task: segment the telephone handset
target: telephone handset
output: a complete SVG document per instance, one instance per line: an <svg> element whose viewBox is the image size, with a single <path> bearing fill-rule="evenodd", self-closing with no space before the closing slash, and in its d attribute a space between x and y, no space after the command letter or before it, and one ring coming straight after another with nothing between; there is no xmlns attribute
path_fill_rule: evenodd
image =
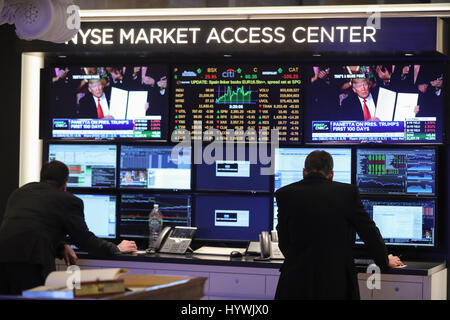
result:
<svg viewBox="0 0 450 320"><path fill-rule="evenodd" d="M177 226L173 228L167 226L164 227L155 243L155 250L163 253L167 253L184 254L187 250L193 239L197 228L195 227L185 227Z"/></svg>
<svg viewBox="0 0 450 320"><path fill-rule="evenodd" d="M169 235L172 229L171 227L167 226L163 228L158 237L155 243L155 249L157 252L161 248L161 244L165 242L166 239Z"/></svg>
<svg viewBox="0 0 450 320"><path fill-rule="evenodd" d="M264 231L259 235L260 246L261 254L261 258L271 259L270 258L270 243L271 241L269 233L270 232Z"/></svg>
<svg viewBox="0 0 450 320"><path fill-rule="evenodd" d="M274 230L270 233L270 235L268 231L263 231L259 236L261 252L261 259L259 260L280 259L284 259L284 257L278 246L278 235L276 230Z"/></svg>

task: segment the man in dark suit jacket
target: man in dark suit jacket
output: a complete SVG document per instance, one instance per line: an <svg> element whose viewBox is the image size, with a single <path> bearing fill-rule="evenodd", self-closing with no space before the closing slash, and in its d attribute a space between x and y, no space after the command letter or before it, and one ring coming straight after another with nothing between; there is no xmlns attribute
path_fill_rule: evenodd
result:
<svg viewBox="0 0 450 320"><path fill-rule="evenodd" d="M360 199L357 187L349 184L333 182L333 161L331 155L324 151L314 151L306 157L303 173L304 179L279 189L276 193L276 198L278 206L278 223L277 228L279 239L279 247L285 258L281 271L275 297L277 299L359 299L359 290L356 271L352 253L352 249L355 239L355 230L366 245L374 258L377 265L383 270L389 266L402 265L400 258L388 255L386 247L378 229L364 209Z"/></svg>
<svg viewBox="0 0 450 320"><path fill-rule="evenodd" d="M67 166L63 162L53 161L44 165L41 170L41 182L29 183L14 191L9 198L3 218L0 215L0 294L19 294L24 290L44 284L46 276L55 269L55 257L64 258L67 264L75 264L77 260L75 252L65 241L66 235L70 237L71 242L81 249L98 256L106 257L117 253L136 251L136 244L132 241L123 240L119 245L97 238L93 233L89 231L84 219L83 206L82 200L65 191L69 173Z"/></svg>
<svg viewBox="0 0 450 320"><path fill-rule="evenodd" d="M80 99L79 104L79 110L77 118L98 119L104 118L109 119L113 118L109 111L110 99L110 87L105 88L104 84L104 80L100 79L88 80L88 93L84 97Z"/></svg>
<svg viewBox="0 0 450 320"><path fill-rule="evenodd" d="M339 117L338 115L339 120L358 121L375 121L380 119L375 118L376 105L378 94L378 87L370 89L370 84L368 78L356 78L351 80L353 93L343 100Z"/></svg>

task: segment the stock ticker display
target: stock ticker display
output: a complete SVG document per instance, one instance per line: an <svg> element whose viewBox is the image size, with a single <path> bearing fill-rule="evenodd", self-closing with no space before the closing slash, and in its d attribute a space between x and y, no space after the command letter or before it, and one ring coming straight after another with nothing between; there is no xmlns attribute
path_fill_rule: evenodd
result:
<svg viewBox="0 0 450 320"><path fill-rule="evenodd" d="M207 66L176 66L173 73L174 83L174 93L172 126L173 132L171 141L180 141L187 138L186 134L193 140L199 140L208 141L220 135L225 141L243 141L258 142L271 141L270 129L278 129L280 143L300 143L302 131L301 124L301 90L300 67L296 65L283 65L261 66L247 65Z"/></svg>
<svg viewBox="0 0 450 320"><path fill-rule="evenodd" d="M148 237L149 233L148 228L148 224L149 214L153 208L154 203L159 204L159 208L162 213L164 226L191 226L191 197L188 195L164 194L144 194L140 193L136 194L132 194L124 194L121 196L120 211L120 235L126 237L135 237L139 238Z"/></svg>
<svg viewBox="0 0 450 320"><path fill-rule="evenodd" d="M379 150L357 149L357 184L361 193L371 193L420 194L435 195L436 158L435 149L387 149Z"/></svg>

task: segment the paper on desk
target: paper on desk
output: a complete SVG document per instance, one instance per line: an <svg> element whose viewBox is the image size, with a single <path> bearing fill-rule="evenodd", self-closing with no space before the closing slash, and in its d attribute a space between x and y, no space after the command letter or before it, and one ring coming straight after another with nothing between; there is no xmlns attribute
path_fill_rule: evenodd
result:
<svg viewBox="0 0 450 320"><path fill-rule="evenodd" d="M127 106L128 98L128 91L114 87L112 87L111 90L110 111L110 115L111 115L116 119L126 119Z"/></svg>
<svg viewBox="0 0 450 320"><path fill-rule="evenodd" d="M397 98L397 102L395 112L394 121L403 121L406 119L415 118L415 115L414 110L417 105L418 101L418 94L416 93L398 93Z"/></svg>
<svg viewBox="0 0 450 320"><path fill-rule="evenodd" d="M106 268L104 269L91 269L85 270L63 271L56 271L49 274L46 279L45 284L46 287L62 287L68 285L68 281L71 283L76 282L80 283L84 282L101 281L114 280L118 278L122 273L128 272L128 269L116 268Z"/></svg>
<svg viewBox="0 0 450 320"><path fill-rule="evenodd" d="M393 117L395 102L397 94L396 92L384 88L380 88L379 91L377 102L375 117L380 119L382 121L392 121Z"/></svg>
<svg viewBox="0 0 450 320"><path fill-rule="evenodd" d="M128 101L128 107L127 112L126 119L140 119L145 118L146 113L145 106L147 102L147 98L148 92L146 91L131 91L129 92Z"/></svg>

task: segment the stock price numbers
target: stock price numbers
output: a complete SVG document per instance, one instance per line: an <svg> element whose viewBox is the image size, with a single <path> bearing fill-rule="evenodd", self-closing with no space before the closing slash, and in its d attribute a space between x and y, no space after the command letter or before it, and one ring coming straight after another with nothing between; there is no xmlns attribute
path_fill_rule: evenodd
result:
<svg viewBox="0 0 450 320"><path fill-rule="evenodd" d="M174 95L172 127L173 133L173 140L178 141L183 140L188 133L191 139L209 141L220 136L225 140L260 142L268 142L275 138L271 130L278 130L278 138L280 143L300 143L302 130L301 125L301 91L300 68L296 66L235 66L191 66L178 66L174 68Z"/></svg>

